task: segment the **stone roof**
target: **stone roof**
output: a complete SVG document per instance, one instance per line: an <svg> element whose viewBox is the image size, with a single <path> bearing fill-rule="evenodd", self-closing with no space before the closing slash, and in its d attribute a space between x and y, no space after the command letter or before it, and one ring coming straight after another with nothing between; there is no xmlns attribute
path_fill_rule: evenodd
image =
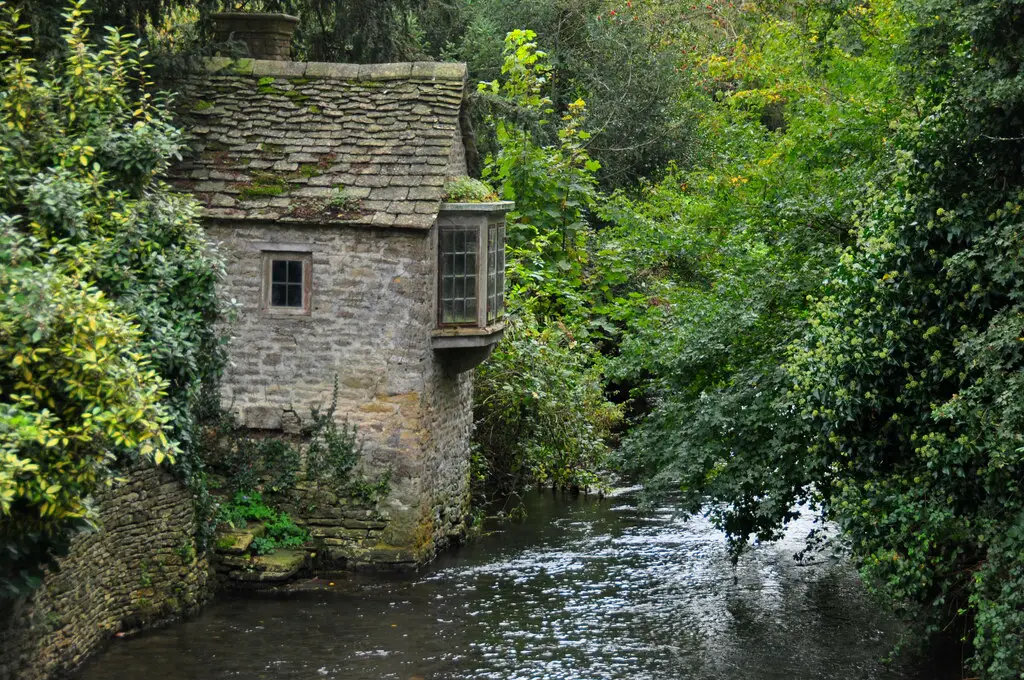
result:
<svg viewBox="0 0 1024 680"><path fill-rule="evenodd" d="M467 70L463 64L426 62L368 65L217 59L208 60L206 73L191 76L185 83L182 112L193 152L171 170L170 181L179 189L193 193L203 206L205 217L226 220L274 221L310 224L351 224L428 229L435 220L451 159L462 153L458 122Z"/></svg>

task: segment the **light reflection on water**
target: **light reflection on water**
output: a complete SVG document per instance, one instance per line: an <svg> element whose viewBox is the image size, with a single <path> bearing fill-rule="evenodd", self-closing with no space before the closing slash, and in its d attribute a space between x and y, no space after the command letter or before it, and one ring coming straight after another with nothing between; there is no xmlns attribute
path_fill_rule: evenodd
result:
<svg viewBox="0 0 1024 680"><path fill-rule="evenodd" d="M899 629L868 599L851 568L839 560L823 558L803 567L792 560L811 524L798 521L780 543L757 548L732 567L722 535L701 518L682 520L671 505L641 512L627 498L571 500L539 493L529 498L529 522L498 527L494 532L445 556L425 573L401 577L351 575L327 590L220 600L194 620L117 644L85 668L79 680L184 680L250 678L538 679L863 680L938 680L936 669L886 668L880 661L895 641Z"/></svg>

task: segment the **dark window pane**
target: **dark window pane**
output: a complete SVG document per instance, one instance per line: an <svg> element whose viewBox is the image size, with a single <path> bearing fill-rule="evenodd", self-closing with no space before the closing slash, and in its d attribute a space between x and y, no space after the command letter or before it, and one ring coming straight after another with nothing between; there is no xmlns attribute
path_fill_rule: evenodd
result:
<svg viewBox="0 0 1024 680"><path fill-rule="evenodd" d="M290 284L288 287L287 302L287 306L292 307L303 307L302 296L302 286Z"/></svg>
<svg viewBox="0 0 1024 680"><path fill-rule="evenodd" d="M271 306L286 306L286 284L277 283L273 283L271 287Z"/></svg>
<svg viewBox="0 0 1024 680"><path fill-rule="evenodd" d="M305 263L302 259L273 259L270 263L271 270L270 275L270 307L304 308L304 288L305 284L304 271Z"/></svg>

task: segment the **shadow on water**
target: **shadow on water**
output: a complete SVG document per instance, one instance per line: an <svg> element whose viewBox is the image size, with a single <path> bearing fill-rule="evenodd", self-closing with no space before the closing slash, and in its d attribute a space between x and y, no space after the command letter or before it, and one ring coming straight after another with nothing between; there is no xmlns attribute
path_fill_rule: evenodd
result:
<svg viewBox="0 0 1024 680"><path fill-rule="evenodd" d="M804 567L791 560L810 524L797 523L779 544L758 547L732 567L721 534L700 517L683 521L671 504L639 511L629 497L569 499L545 493L528 497L528 522L500 525L479 539L446 554L425 572L404 576L350 575L321 590L220 600L194 620L130 640L119 641L77 675L80 680L274 678L576 679L827 680L950 680L961 677L952 663L927 668L905 662L886 667L881 661L899 636L899 627L867 596L852 569L841 560L825 559Z"/></svg>

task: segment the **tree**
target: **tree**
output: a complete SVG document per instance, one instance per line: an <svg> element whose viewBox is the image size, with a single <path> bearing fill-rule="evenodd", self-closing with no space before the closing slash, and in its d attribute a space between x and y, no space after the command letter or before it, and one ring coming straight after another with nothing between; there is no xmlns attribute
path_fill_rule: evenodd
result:
<svg viewBox="0 0 1024 680"><path fill-rule="evenodd" d="M532 31L514 30L506 36L501 79L479 85L497 113L487 119L494 129L499 151L487 159L484 176L497 184L499 196L517 202L508 219L508 332L489 360L477 370L474 395L478 473L502 492L517 492L524 484L547 482L561 488L585 488L599 483L597 474L607 459L609 433L620 418L620 410L606 400L602 390L602 358L588 339L584 275L592 231L586 219L598 198L594 175L599 166L585 151L585 104L581 99L573 103L557 125L556 144L539 143L535 130L551 125L552 103L541 92L550 69Z"/></svg>
<svg viewBox="0 0 1024 680"><path fill-rule="evenodd" d="M531 0L524 2L505 0L461 0L447 3L429 3L419 13L426 48L439 57L467 62L473 77L489 81L497 78L504 64L500 44L506 34L517 29L530 29L548 54L550 70L542 86L555 111L564 114L577 99L588 101L588 128L593 135L586 145L589 153L603 166L597 177L605 189L629 185L646 176L660 172L669 160L686 161L694 154L693 113L686 96L691 75L680 67L686 58L682 51L708 32L704 14L689 11L690 3L613 2L606 0ZM543 142L555 143L553 129Z"/></svg>
<svg viewBox="0 0 1024 680"><path fill-rule="evenodd" d="M804 16L802 24L770 13L747 21L748 27L726 54L703 55L692 66L702 73L707 102L701 128L710 145L698 166L672 172L635 198L620 196L602 208L605 219L614 224L601 233L610 298L604 313L625 329L611 373L634 392L639 421L624 443L624 466L654 482L683 488L691 509L698 512L708 501L739 552L749 537L774 538L797 501L812 498L803 452L808 434L788 395L789 376L782 369L791 341L800 334L807 311L807 299L831 274L834 248L844 239L865 183L885 167L887 123L898 111L886 110L897 97L890 42L877 38L877 29L899 21L885 5L849 18L824 37L818 26L831 14ZM765 116L771 110L784 112L783 126Z"/></svg>
<svg viewBox="0 0 1024 680"><path fill-rule="evenodd" d="M889 184L872 195L859 215L855 244L845 251L830 285L817 300L806 335L795 346L790 371L803 415L816 431L812 455L819 457L831 512L846 532L869 580L929 632L956 629L975 650L969 665L985 679L1017 679L1024 664L1024 507L1020 486L1024 476L1024 422L1019 404L1024 372L1020 211L1024 179L1019 160L1024 150L1024 97L1019 86L1024 9L1008 2L924 2L903 62L920 98L897 132L898 160Z"/></svg>
<svg viewBox="0 0 1024 680"><path fill-rule="evenodd" d="M0 420L5 460L2 571L7 589L23 589L37 578L43 565L64 550L73 531L95 518L88 498L134 458L160 460L173 457L199 497L204 491L195 438L195 410L203 388L217 379L223 356L215 327L220 308L213 288L222 266L209 249L197 224L193 200L175 193L159 179L179 150L179 135L162 100L150 93L138 46L110 27L98 47L91 46L84 5L78 1L66 11L65 50L59 60L41 64L31 57L29 39L15 12L1 6L0 34L0 201L5 259L3 316L0 331L0 383L4 408Z"/></svg>

